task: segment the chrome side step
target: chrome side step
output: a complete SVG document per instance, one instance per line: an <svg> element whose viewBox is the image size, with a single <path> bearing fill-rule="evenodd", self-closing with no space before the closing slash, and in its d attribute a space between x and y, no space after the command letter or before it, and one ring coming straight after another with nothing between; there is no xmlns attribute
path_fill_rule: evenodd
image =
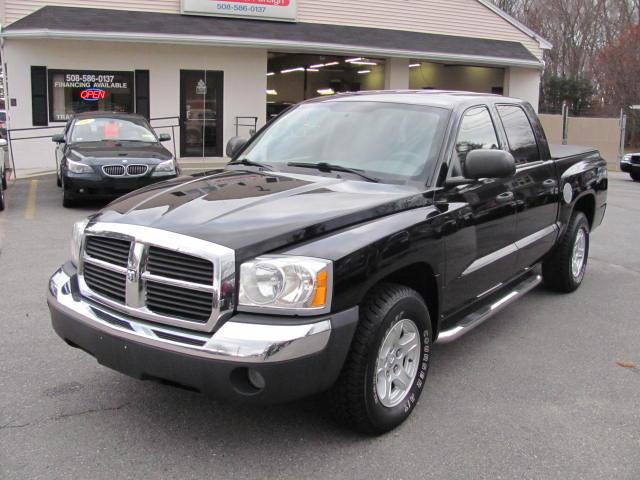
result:
<svg viewBox="0 0 640 480"><path fill-rule="evenodd" d="M441 344L451 343L470 331L539 285L542 281L542 277L536 273L527 277L510 290L504 295L493 303L483 307L461 319L454 327L439 333L436 343Z"/></svg>

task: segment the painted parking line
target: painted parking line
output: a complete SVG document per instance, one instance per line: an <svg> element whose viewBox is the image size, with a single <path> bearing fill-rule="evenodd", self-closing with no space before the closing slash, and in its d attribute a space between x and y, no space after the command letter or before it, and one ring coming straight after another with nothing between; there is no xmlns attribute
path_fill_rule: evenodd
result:
<svg viewBox="0 0 640 480"><path fill-rule="evenodd" d="M38 186L39 180L31 180L25 209L24 218L28 220L34 219L36 211L37 190Z"/></svg>

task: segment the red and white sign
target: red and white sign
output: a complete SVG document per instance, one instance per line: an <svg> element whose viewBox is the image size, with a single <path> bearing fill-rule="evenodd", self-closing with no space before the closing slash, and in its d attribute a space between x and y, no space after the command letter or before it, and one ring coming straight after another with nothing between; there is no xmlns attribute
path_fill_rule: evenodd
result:
<svg viewBox="0 0 640 480"><path fill-rule="evenodd" d="M297 0L181 0L181 10L183 14L225 16L258 18L266 20L291 21L296 21L297 7Z"/></svg>

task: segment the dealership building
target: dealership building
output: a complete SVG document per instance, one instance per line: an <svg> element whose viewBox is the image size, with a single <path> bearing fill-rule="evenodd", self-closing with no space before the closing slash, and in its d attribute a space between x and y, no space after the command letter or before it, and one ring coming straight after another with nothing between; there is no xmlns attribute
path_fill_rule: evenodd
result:
<svg viewBox="0 0 640 480"><path fill-rule="evenodd" d="M54 168L54 147L45 137L59 132L71 114L91 110L134 112L147 116L160 133L173 133L175 154L184 160L223 157L225 141L236 135L246 136L290 105L312 97L350 91L392 89L451 89L504 94L525 99L537 107L544 49L551 47L545 40L485 0L133 0L129 1L65 0L5 0L0 3L1 53L14 159L17 168Z"/></svg>

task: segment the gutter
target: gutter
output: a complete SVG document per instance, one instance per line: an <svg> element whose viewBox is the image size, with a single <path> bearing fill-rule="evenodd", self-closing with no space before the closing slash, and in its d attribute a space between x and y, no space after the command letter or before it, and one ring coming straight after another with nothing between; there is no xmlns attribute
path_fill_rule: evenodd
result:
<svg viewBox="0 0 640 480"><path fill-rule="evenodd" d="M302 52L315 53L319 51L326 54L352 54L400 58L464 64L473 64L486 66L531 68L541 70L545 64L538 60L528 60L478 55L416 51L404 49L391 49L340 44L312 42L213 36L134 33L74 31L68 30L30 29L4 31L0 33L0 39L44 39L106 41L185 45L196 45L277 49L286 49L293 52Z"/></svg>

